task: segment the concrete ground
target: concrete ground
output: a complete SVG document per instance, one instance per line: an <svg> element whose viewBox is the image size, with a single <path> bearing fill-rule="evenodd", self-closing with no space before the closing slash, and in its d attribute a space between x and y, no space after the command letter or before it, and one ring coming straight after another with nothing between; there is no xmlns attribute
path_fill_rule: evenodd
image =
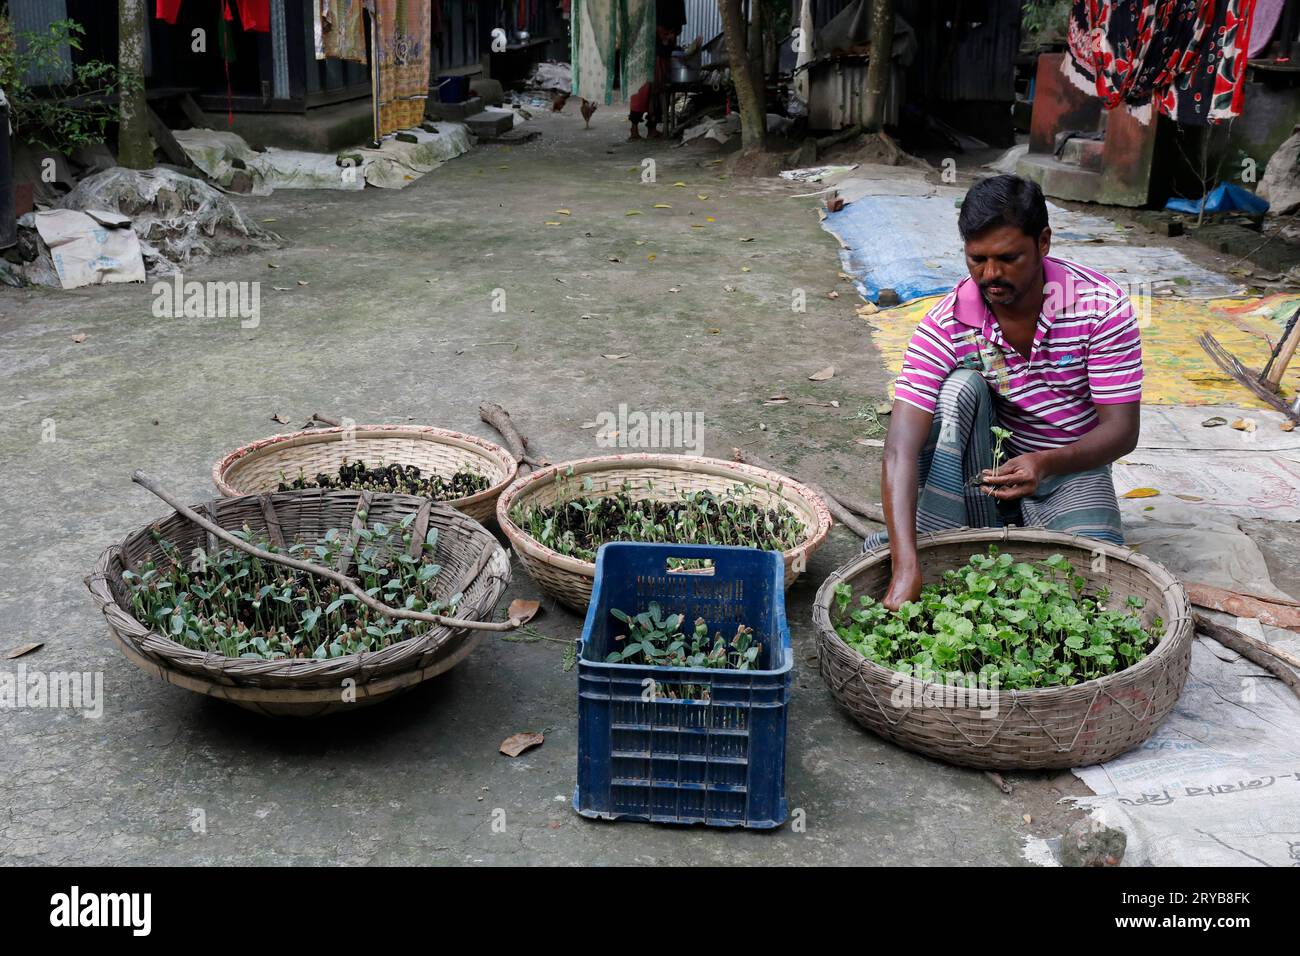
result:
<svg viewBox="0 0 1300 956"><path fill-rule="evenodd" d="M115 651L81 581L103 548L167 510L129 479L141 467L192 502L211 498L210 465L230 449L304 421L317 409L365 422L425 422L496 437L477 417L479 401L498 400L551 461L602 453L586 423L626 402L632 409L703 412L705 453L725 457L740 443L785 467L876 497L879 451L856 442L884 432L874 412L888 380L839 271L835 241L820 229L808 187L729 179L715 148L627 144L616 108L599 111L589 132L573 114L537 117L543 138L520 147L482 146L401 191L288 192L239 202L288 240L283 251L206 262L186 271L186 279L262 281L261 325L242 330L237 319L154 319L149 286L0 292L0 447L9 484L0 525L0 650L39 640L45 647L2 668L102 672L106 699L101 719L41 709L0 711L0 861L43 864L514 863L1020 864L1025 836L1058 834L1072 815L1056 801L1082 787L1068 774L1022 774L1006 797L981 773L953 768L900 750L861 729L836 707L814 666L811 600L818 584L859 547L840 527L787 596L797 664L787 752L789 806L803 810L807 829L759 833L585 821L570 809L576 762L576 678L562 669L563 650L582 622L548 599L527 640L490 637L455 670L379 707L316 722L271 721L148 678ZM521 730L543 730L546 744L512 760L496 752L501 740ZM507 600L542 595L517 563ZM656 161L655 183L642 183L643 159ZM834 378L815 384L808 375L833 363ZM493 830L493 810L504 810L504 832ZM790 309L804 289L807 312ZM763 406L778 391L792 401Z"/></svg>

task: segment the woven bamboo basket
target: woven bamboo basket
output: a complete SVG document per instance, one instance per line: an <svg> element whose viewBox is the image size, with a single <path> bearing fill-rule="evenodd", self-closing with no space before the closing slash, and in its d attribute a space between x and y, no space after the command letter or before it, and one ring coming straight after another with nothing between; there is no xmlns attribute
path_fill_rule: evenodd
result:
<svg viewBox="0 0 1300 956"><path fill-rule="evenodd" d="M480 437L431 426L393 425L361 425L348 428L339 427L312 429L270 437L237 449L213 465L213 481L225 497L262 494L275 491L281 482L295 479L300 471L311 478L319 473L335 473L344 462L362 460L369 466L394 464L419 466L423 475L436 474L449 478L458 471L469 471L488 477L490 488L474 495L444 502L484 524L492 519L499 494L516 477L517 463L505 449Z"/></svg>
<svg viewBox="0 0 1300 956"><path fill-rule="evenodd" d="M516 480L498 499L497 520L527 570L541 587L564 605L584 614L591 596L596 564L561 554L544 546L512 521L510 511L516 505L545 507L580 497L607 497L626 490L634 497L653 500L675 500L684 492L707 490L720 493L740 485L746 489L745 496L759 503L784 503L802 520L806 534L798 546L783 553L786 588L804 571L808 558L824 541L832 524L829 512L822 499L800 483L776 472L726 460L692 456L660 454L627 454L575 460L546 467ZM583 488L585 479L591 479L592 488Z"/></svg>
<svg viewBox="0 0 1300 956"><path fill-rule="evenodd" d="M1130 594L1145 600L1140 614L1147 627L1158 617L1164 621L1164 634L1154 650L1136 664L1112 675L1066 687L993 692L977 702L944 700L937 693L927 698L925 689L939 689L864 659L837 635L832 625L833 592L837 584L848 583L855 593L884 597L892 567L887 547L866 553L834 572L822 585L815 599L814 615L820 671L837 701L863 726L902 747L958 765L995 770L1079 767L1105 761L1146 741L1174 706L1188 675L1193 629L1190 602L1181 584L1161 565L1131 550L1084 537L1030 528L961 530L918 537L924 583L938 582L944 571L964 566L972 554L985 552L990 542L1023 561L1038 561L1062 553L1093 588L1109 587L1113 606L1121 605Z"/></svg>
<svg viewBox="0 0 1300 956"><path fill-rule="evenodd" d="M157 678L273 716L316 716L382 700L451 668L468 654L485 632L422 623L408 638L381 650L321 660L262 660L233 658L188 648L156 632L134 617L123 572L163 556L150 531L188 556L197 547L210 553L226 544L176 512L135 532L103 553L86 584L109 625L110 634L128 659ZM279 545L318 540L329 528L356 531L379 522L391 527L415 512L412 532L422 538L431 527L439 530L433 561L441 565L435 592L440 600L462 592L456 615L467 620L489 620L510 579L509 555L482 525L453 508L417 497L350 491L303 491L218 499L194 509L227 531L248 527Z"/></svg>

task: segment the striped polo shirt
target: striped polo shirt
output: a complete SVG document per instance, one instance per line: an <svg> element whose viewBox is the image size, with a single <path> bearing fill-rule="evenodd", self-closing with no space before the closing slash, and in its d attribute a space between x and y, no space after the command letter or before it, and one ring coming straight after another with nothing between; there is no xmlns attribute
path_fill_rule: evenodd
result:
<svg viewBox="0 0 1300 956"><path fill-rule="evenodd" d="M910 341L895 388L895 398L933 414L942 381L956 368L979 370L994 395L998 420L1014 434L1008 442L1017 453L1069 445L1097 426L1096 405L1140 402L1142 374L1140 331L1127 294L1107 276L1069 261L1044 257L1044 299L1028 360L1009 345L975 281L968 277L926 314Z"/></svg>

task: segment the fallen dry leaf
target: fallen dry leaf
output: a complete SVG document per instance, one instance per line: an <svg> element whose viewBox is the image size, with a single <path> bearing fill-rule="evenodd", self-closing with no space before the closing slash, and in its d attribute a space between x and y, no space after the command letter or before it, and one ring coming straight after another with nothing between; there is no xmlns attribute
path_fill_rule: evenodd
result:
<svg viewBox="0 0 1300 956"><path fill-rule="evenodd" d="M888 402L884 402L875 406L875 411L877 415L887 415L892 414L892 403Z"/></svg>
<svg viewBox="0 0 1300 956"><path fill-rule="evenodd" d="M830 380L835 375L835 367L831 365L820 370L809 376L809 380L818 382Z"/></svg>
<svg viewBox="0 0 1300 956"><path fill-rule="evenodd" d="M1255 432L1257 429L1257 424L1253 418L1239 418L1230 423L1233 429L1245 432Z"/></svg>
<svg viewBox="0 0 1300 956"><path fill-rule="evenodd" d="M742 265L741 270L744 273L748 273L752 271L751 267L743 266Z"/></svg>
<svg viewBox="0 0 1300 956"><path fill-rule="evenodd" d="M601 355L602 357L609 360L616 360L626 358L631 353L606 353Z"/></svg>
<svg viewBox="0 0 1300 956"><path fill-rule="evenodd" d="M592 429L597 427L599 423L594 421L590 421L582 424L580 428L584 430Z"/></svg>
<svg viewBox="0 0 1300 956"><path fill-rule="evenodd" d="M736 286L729 284L723 286L725 292L730 293L734 293L736 290Z"/></svg>
<svg viewBox="0 0 1300 956"><path fill-rule="evenodd" d="M665 203L655 203L652 208L659 209L670 209L673 207L669 204Z"/></svg>
<svg viewBox="0 0 1300 956"><path fill-rule="evenodd" d="M562 224L558 221L545 221L544 224L545 226L554 227L560 226Z"/></svg>
<svg viewBox="0 0 1300 956"><path fill-rule="evenodd" d="M677 181L672 184L673 187L678 187L682 188L686 187L686 183L681 181Z"/></svg>
<svg viewBox="0 0 1300 956"><path fill-rule="evenodd" d="M638 216L642 213L638 210L628 210L625 214L626 217Z"/></svg>
<svg viewBox="0 0 1300 956"><path fill-rule="evenodd" d="M271 418L271 420L277 423L282 424L287 424L291 421L279 413L275 413Z"/></svg>
<svg viewBox="0 0 1300 956"><path fill-rule="evenodd" d="M43 642L37 642L33 643L29 643L18 646L9 651L6 655L6 659L15 659L35 651L43 647Z"/></svg>
<svg viewBox="0 0 1300 956"><path fill-rule="evenodd" d="M571 215L571 211L566 208L556 209L554 213L567 216Z"/></svg>
<svg viewBox="0 0 1300 956"><path fill-rule="evenodd" d="M1194 502L1200 502L1205 500L1202 497L1188 494L1175 494L1175 497L1185 501Z"/></svg>
<svg viewBox="0 0 1300 956"><path fill-rule="evenodd" d="M879 311L879 309L874 303L868 302L862 304L857 307L856 312L859 316L864 316L873 314Z"/></svg>
<svg viewBox="0 0 1300 956"><path fill-rule="evenodd" d="M619 257L611 255L607 257L607 261L616 263L621 261Z"/></svg>
<svg viewBox="0 0 1300 956"><path fill-rule="evenodd" d="M781 405L788 403L790 400L785 394L777 394L769 397L763 404L768 406Z"/></svg>
<svg viewBox="0 0 1300 956"><path fill-rule="evenodd" d="M300 286L304 286L304 287L309 285L309 281L305 280L297 280L297 285Z"/></svg>
<svg viewBox="0 0 1300 956"><path fill-rule="evenodd" d="M856 440L856 443L869 447L876 447L883 448L885 443L883 440L879 439L862 438Z"/></svg>
<svg viewBox="0 0 1300 956"><path fill-rule="evenodd" d="M540 601L527 599L515 599L509 606L507 614L508 619L517 620L522 624L526 623L536 616L541 607Z"/></svg>
<svg viewBox="0 0 1300 956"><path fill-rule="evenodd" d="M720 328L709 328L708 331L711 334L720 334L721 330Z"/></svg>
<svg viewBox="0 0 1300 956"><path fill-rule="evenodd" d="M827 293L827 297L830 299L839 299L839 292L833 290Z"/></svg>
<svg viewBox="0 0 1300 956"><path fill-rule="evenodd" d="M276 263L268 262L267 264L268 268L273 269L277 269L281 267Z"/></svg>
<svg viewBox="0 0 1300 956"><path fill-rule="evenodd" d="M1215 416L1201 422L1202 427L1217 427L1228 424L1227 419L1221 416Z"/></svg>
<svg viewBox="0 0 1300 956"><path fill-rule="evenodd" d="M513 735L502 742L499 749L501 753L511 757L516 757L530 748L541 745L544 741L544 737L541 733L531 732L521 732Z"/></svg>
<svg viewBox="0 0 1300 956"><path fill-rule="evenodd" d="M1130 490L1121 496L1126 499L1141 499L1154 497L1161 494L1157 489L1148 487L1141 487Z"/></svg>
<svg viewBox="0 0 1300 956"><path fill-rule="evenodd" d="M680 288L675 286L669 288L668 291L670 293L680 293Z"/></svg>
<svg viewBox="0 0 1300 956"><path fill-rule="evenodd" d="M1025 824L1032 824L1032 816L1027 813L1022 815L1022 818Z"/></svg>
<svg viewBox="0 0 1300 956"><path fill-rule="evenodd" d="M80 344L86 341L88 335L84 333L78 333L72 337L71 341L75 344Z"/></svg>
<svg viewBox="0 0 1300 956"><path fill-rule="evenodd" d="M741 242L746 242L746 243L755 241L754 237L743 237L738 240Z"/></svg>
<svg viewBox="0 0 1300 956"><path fill-rule="evenodd" d="M1290 419L1286 419L1279 424L1280 431L1289 432L1293 431L1296 427L1296 422Z"/></svg>

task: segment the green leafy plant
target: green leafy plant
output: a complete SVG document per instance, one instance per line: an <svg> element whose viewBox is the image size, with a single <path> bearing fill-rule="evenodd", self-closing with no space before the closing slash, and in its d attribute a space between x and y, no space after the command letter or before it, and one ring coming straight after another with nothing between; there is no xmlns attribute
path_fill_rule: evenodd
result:
<svg viewBox="0 0 1300 956"><path fill-rule="evenodd" d="M1013 434L1009 429L994 425L990 430L994 440L992 453L993 459L993 471L995 474L1002 463L1004 454L1003 445ZM984 483L984 476L982 473L971 477L967 483L971 486L976 486Z"/></svg>
<svg viewBox="0 0 1300 956"><path fill-rule="evenodd" d="M613 638L623 646L606 657L606 663L625 663L667 667L747 670L756 668L763 646L755 640L753 629L741 624L729 641L718 631L710 641L708 625L703 618L697 618L689 635L681 630L685 616L678 614L665 615L658 602L651 602L647 610L634 615L613 608L610 614L628 626L628 633ZM656 695L673 699L708 699L708 685L686 684L657 684Z"/></svg>
<svg viewBox="0 0 1300 956"><path fill-rule="evenodd" d="M300 469L298 477L290 482L282 472L278 491L284 491L316 488L329 489L356 489L387 493L403 493L443 501L457 500L487 490L491 483L487 477L468 471L457 471L449 478L437 474L423 475L420 468L414 465L382 464L369 468L362 461L350 462L345 459L335 475L320 473L308 480Z"/></svg>
<svg viewBox="0 0 1300 956"><path fill-rule="evenodd" d="M925 586L918 601L905 603L893 613L866 594L854 602L851 586L842 583L835 590L836 632L854 650L881 666L925 680L949 674L975 675L982 681L1009 689L1070 685L1111 674L1137 663L1157 645L1165 628L1158 616L1148 629L1134 613L1144 605L1140 598L1130 596L1121 609L1109 609L1110 591L1089 592L1087 582L1061 554L1036 563L1022 562L990 545L987 555L973 555L965 567L945 572L940 584Z"/></svg>
<svg viewBox="0 0 1300 956"><path fill-rule="evenodd" d="M234 548L222 548L213 555L197 548L187 566L184 555L154 532L154 539L164 554L163 560L146 562L138 572L124 571L135 617L178 644L231 657L266 659L300 658L323 659L381 649L412 636L420 622L388 618L364 604L338 584L261 559ZM452 613L463 596L459 593L442 602L435 593L440 566L432 561L438 534L431 527L415 558L411 555L413 512L392 528L380 523L359 530L348 573L373 597L391 606L432 613ZM347 536L332 528L316 541L277 548L245 528L235 535L273 553L281 553L331 567L350 544Z"/></svg>
<svg viewBox="0 0 1300 956"><path fill-rule="evenodd" d="M626 541L747 546L767 550L785 551L797 546L804 533L804 523L782 502L769 509L751 499L751 490L740 484L719 494L711 491L682 492L676 499L659 500L635 496L627 482L617 494L571 496L567 476L557 476L557 504L546 506L516 504L509 515L517 525L543 545L562 554L593 562L599 546L610 541ZM698 560L680 563L674 570L700 566ZM594 490L590 477L583 480L584 492Z"/></svg>
<svg viewBox="0 0 1300 956"><path fill-rule="evenodd" d="M78 146L103 142L107 125L117 120L119 96L133 89L134 78L122 76L115 64L97 60L69 64L64 50L81 51L85 28L73 19L53 21L45 32L14 32L8 16L0 16L0 86L7 94L17 136L36 145L66 152ZM37 86L28 86L28 77L44 78Z"/></svg>

